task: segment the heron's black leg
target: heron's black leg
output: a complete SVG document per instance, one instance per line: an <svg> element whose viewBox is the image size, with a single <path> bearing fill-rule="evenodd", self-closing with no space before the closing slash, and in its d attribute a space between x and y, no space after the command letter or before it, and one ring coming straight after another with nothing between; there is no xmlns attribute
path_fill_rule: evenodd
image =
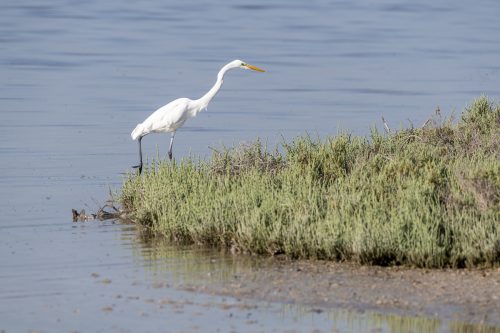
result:
<svg viewBox="0 0 500 333"><path fill-rule="evenodd" d="M175 133L176 132L172 132L171 137L169 149L168 154L170 160L172 160L172 149Z"/></svg>
<svg viewBox="0 0 500 333"><path fill-rule="evenodd" d="M133 166L133 168L138 168L139 174L141 174L143 165L142 156L142 147L141 143L142 137L139 137L138 139L139 147L139 151L140 161L139 165Z"/></svg>

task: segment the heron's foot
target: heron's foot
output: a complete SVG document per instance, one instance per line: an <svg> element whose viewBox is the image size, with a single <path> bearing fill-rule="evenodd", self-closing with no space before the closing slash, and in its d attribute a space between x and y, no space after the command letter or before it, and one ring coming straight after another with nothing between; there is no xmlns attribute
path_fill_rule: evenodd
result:
<svg viewBox="0 0 500 333"><path fill-rule="evenodd" d="M142 172L142 169L143 165L141 162L141 164L133 166L131 167L134 168L138 168L139 174L143 173Z"/></svg>

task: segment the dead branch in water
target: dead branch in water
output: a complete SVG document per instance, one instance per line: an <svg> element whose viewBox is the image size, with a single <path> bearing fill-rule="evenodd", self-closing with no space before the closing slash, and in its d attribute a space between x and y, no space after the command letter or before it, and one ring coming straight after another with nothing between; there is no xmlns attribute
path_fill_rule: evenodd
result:
<svg viewBox="0 0 500 333"><path fill-rule="evenodd" d="M127 212L123 210L116 207L113 201L108 201L104 206L100 207L96 213L87 214L83 208L79 213L76 209L72 209L72 216L73 222L85 222L98 219L96 220L102 221L112 219L116 219L127 220Z"/></svg>

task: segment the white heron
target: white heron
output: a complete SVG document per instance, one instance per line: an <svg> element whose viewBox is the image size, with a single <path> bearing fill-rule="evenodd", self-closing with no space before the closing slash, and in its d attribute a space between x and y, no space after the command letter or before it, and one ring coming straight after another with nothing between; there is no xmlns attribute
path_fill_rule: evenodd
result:
<svg viewBox="0 0 500 333"><path fill-rule="evenodd" d="M193 100L186 98L179 98L161 107L154 112L144 121L136 126L131 135L133 140L138 139L140 160L139 165L132 167L139 169L139 174L141 173L143 164L142 159L142 152L141 141L143 137L151 133L171 133L170 145L168 153L170 161L172 158L172 150L173 142L176 131L185 123L187 119L194 117L201 111L207 108L208 104L214 97L220 89L223 83L224 76L229 70L237 68L250 69L255 71L264 72L264 70L246 63L240 60L234 60L224 66L219 72L214 86L203 96L197 100Z"/></svg>

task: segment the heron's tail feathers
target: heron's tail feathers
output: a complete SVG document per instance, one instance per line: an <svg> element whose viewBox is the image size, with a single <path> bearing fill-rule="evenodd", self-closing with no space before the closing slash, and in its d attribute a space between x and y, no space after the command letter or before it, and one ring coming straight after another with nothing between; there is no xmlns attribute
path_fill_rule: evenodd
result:
<svg viewBox="0 0 500 333"><path fill-rule="evenodd" d="M143 136L143 126L141 122L140 124L138 124L132 132L131 135L132 139L135 140L141 136Z"/></svg>

